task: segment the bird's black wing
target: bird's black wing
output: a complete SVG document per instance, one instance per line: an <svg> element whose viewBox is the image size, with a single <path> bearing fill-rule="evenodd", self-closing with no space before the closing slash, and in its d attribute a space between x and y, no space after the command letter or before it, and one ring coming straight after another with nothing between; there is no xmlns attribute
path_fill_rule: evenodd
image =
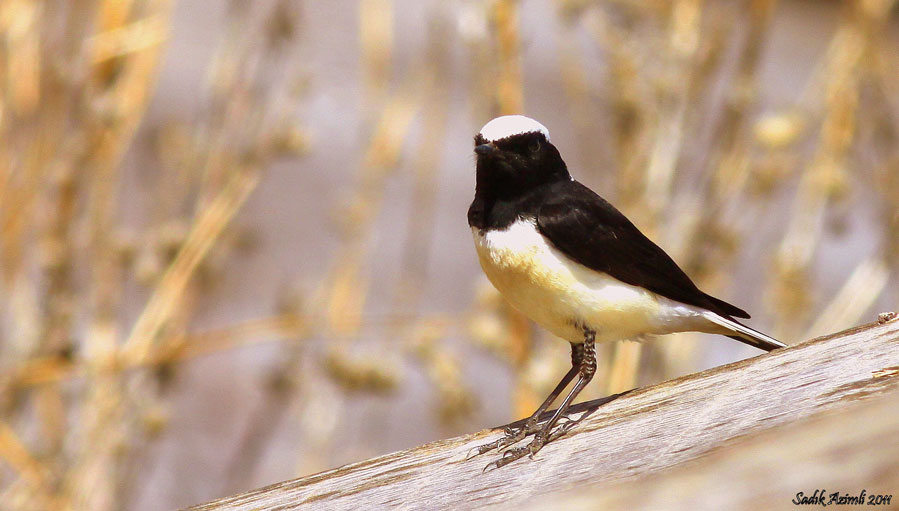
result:
<svg viewBox="0 0 899 511"><path fill-rule="evenodd" d="M673 300L705 308L728 317L750 318L745 311L702 292L666 253L648 238L613 206L585 186L574 180L555 184L547 190L541 205L537 210L537 224L540 231L556 247L573 260L593 270L604 272L626 283L644 288Z"/></svg>

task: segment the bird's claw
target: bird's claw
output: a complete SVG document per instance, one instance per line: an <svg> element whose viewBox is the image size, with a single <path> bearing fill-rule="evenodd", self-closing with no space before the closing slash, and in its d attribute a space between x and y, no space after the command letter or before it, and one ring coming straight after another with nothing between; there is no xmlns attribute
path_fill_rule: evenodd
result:
<svg viewBox="0 0 899 511"><path fill-rule="evenodd" d="M507 426L503 429L504 433L503 437L495 441L472 448L468 453L466 460L494 450L505 453L509 452L508 448L519 442L529 435L537 431L536 424L526 424L517 428Z"/></svg>
<svg viewBox="0 0 899 511"><path fill-rule="evenodd" d="M483 472L493 469L498 469L526 456L533 460L537 452L541 450L544 445L563 435L580 421L564 418L565 422L557 425L552 431L545 431L545 426L541 429L536 422L529 422L518 428L508 427L503 428L504 436L498 440L472 448L466 457L466 461L490 451L496 450L502 454L498 459L484 466ZM525 446L513 448L513 446L531 434L535 434L533 440Z"/></svg>
<svg viewBox="0 0 899 511"><path fill-rule="evenodd" d="M498 469L526 456L533 460L537 454L547 442L541 433L538 433L536 437L526 446L506 450L501 457L485 466L482 472L487 472L490 468Z"/></svg>

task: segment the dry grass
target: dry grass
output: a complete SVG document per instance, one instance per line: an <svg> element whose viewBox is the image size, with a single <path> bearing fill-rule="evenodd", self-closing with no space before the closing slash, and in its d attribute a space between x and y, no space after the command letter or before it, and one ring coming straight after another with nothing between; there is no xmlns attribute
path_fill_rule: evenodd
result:
<svg viewBox="0 0 899 511"><path fill-rule="evenodd" d="M302 472L329 467L339 412L352 392L395 394L407 379L406 360L423 370L434 391L440 421L465 427L476 402L457 343L444 341L465 334L474 345L494 353L511 368L516 382L509 417L527 415L565 369L568 355L501 302L492 288L473 286L470 312L423 313L423 282L434 276L428 262L453 95L462 90L477 122L539 102L527 94L521 4L513 0L462 3L430 10L427 40L404 67L396 64L398 2L362 0L358 3L363 139L351 190L338 212L335 236L339 244L314 293L288 297L269 316L201 332L191 325L200 304L246 237L233 221L272 163L315 150L298 115L315 72L289 56L305 31L297 2L279 1L264 9L233 1L196 119L176 119L156 129L142 129L171 25L172 4L165 0L80 0L64 4L26 0L0 2L0 453L0 501L5 509L113 510L133 507L148 448L167 435L166 405L173 399L171 373L192 358L273 338L298 341L279 345L281 363L271 371L265 401L228 458L222 488L239 487L252 476L289 404L301 402ZM759 78L772 22L779 14L776 0L707 3L697 0L592 2L562 0L543 6L554 19L559 91L577 134L579 161L592 161L590 180L665 247L712 294L729 288L739 267L751 266L767 305L761 323L789 341L858 323L875 303L893 303L899 248L899 61L886 31L895 2L887 0L846 1L830 43L801 94L775 111L761 111ZM595 394L603 394L688 371L702 360L685 334L659 343L604 345ZM391 316L369 314L379 216L393 199L385 191L393 181L407 182L414 215L403 234L402 271L389 291ZM876 242L874 251L856 254L855 266L830 269L845 283L832 297L822 295L817 270L838 227L856 210L871 213L863 228ZM128 221L135 167L128 163L140 137L154 141L155 155L138 159L151 184L140 189L142 209L138 221ZM382 337L373 353L355 354L352 341L373 330ZM465 53L468 82L454 75L454 51Z"/></svg>

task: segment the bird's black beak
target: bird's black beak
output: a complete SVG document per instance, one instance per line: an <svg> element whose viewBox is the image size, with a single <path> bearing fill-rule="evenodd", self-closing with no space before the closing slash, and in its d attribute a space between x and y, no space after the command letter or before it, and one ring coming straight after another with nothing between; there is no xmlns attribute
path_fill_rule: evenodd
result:
<svg viewBox="0 0 899 511"><path fill-rule="evenodd" d="M492 143L481 144L476 146L474 150L475 153L481 156L494 156L498 154L499 150L495 144L491 142Z"/></svg>

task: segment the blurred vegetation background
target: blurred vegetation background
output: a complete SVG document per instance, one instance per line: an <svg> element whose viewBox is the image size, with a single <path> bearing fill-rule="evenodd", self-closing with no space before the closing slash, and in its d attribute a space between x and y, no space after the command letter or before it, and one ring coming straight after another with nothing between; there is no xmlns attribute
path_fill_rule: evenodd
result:
<svg viewBox="0 0 899 511"><path fill-rule="evenodd" d="M3 0L0 14L0 509L99 510L179 507L528 415L568 367L568 348L508 309L479 272L465 217L475 187L471 138L486 121L499 114L524 112L548 126L574 175L612 201L663 247L707 290L753 312L751 324L790 343L869 320L878 310L895 308L899 238L899 29L894 1L705 0L339 1ZM757 354L736 342L696 334L601 346L599 372L586 397L599 396Z"/></svg>

